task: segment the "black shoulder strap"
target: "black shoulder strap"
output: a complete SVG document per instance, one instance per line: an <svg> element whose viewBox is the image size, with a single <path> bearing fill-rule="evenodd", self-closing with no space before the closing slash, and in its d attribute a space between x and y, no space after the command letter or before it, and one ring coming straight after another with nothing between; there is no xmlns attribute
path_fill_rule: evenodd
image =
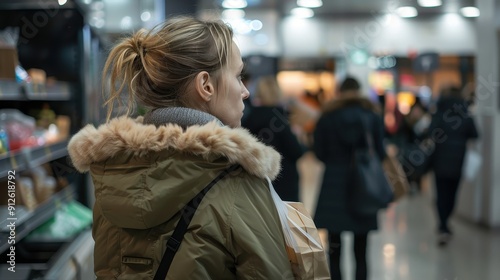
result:
<svg viewBox="0 0 500 280"><path fill-rule="evenodd" d="M167 247L154 277L154 280L164 280L168 272L169 268L178 249L182 241L187 230L189 224L195 213L197 208L201 202L206 193L220 180L228 174L233 171L237 169L240 165L233 165L222 172L214 179L196 196L192 200L188 202L184 208L180 210L181 216L179 221L172 235L167 242Z"/></svg>

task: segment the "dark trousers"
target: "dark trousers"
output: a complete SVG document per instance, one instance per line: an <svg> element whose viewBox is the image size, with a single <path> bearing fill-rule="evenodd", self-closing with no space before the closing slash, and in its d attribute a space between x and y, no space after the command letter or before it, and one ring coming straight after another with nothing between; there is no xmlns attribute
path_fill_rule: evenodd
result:
<svg viewBox="0 0 500 280"><path fill-rule="evenodd" d="M459 187L460 177L456 178L450 178L435 176L436 192L436 206L438 214L439 220L439 231L444 232L450 232L448 225L448 221L454 209L455 205L457 192Z"/></svg>
<svg viewBox="0 0 500 280"><path fill-rule="evenodd" d="M364 234L354 234L354 253L356 264L356 274L355 280L366 280L368 275L367 268L366 253L367 249L368 233ZM330 245L329 250L330 268L332 280L342 280L340 267L341 259L341 247L342 249L341 234L339 233L329 233L329 243Z"/></svg>

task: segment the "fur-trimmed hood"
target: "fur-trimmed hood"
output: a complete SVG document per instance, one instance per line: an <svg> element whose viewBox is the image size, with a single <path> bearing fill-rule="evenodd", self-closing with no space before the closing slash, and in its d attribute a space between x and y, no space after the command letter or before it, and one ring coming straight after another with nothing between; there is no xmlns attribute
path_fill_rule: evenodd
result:
<svg viewBox="0 0 500 280"><path fill-rule="evenodd" d="M96 128L91 125L86 126L71 139L68 147L70 156L76 169L83 173L90 170L95 188L96 203L95 207L108 221L122 228L144 229L154 227L163 223L172 217L224 169L233 164L239 164L249 173L261 178L275 178L280 170L280 154L257 140L246 130L242 128L233 129L222 125L215 120L203 125L192 125L185 129L174 123L159 126L143 124L143 117L135 119L120 117ZM251 187L258 179L241 173L247 180L246 187Z"/></svg>
<svg viewBox="0 0 500 280"><path fill-rule="evenodd" d="M142 116L136 119L121 117L113 120L96 128L92 125L87 125L70 140L68 147L70 157L76 169L81 172L87 172L92 164L102 162L114 157L119 154L125 154L140 156L165 150L170 149L201 156L205 158L216 156L226 157L230 162L240 164L247 172L262 178L269 176L272 180L277 176L280 170L281 155L272 148L260 142L246 130L242 128L233 129L225 126L221 126L214 121L202 126L196 125L183 130L180 126L173 124L157 127L153 125L144 125Z"/></svg>
<svg viewBox="0 0 500 280"><path fill-rule="evenodd" d="M325 104L322 108L323 113L326 113L341 109L352 106L359 106L374 112L380 112L380 108L375 104L368 99L364 97L360 96L347 96L345 97L341 97L330 101Z"/></svg>

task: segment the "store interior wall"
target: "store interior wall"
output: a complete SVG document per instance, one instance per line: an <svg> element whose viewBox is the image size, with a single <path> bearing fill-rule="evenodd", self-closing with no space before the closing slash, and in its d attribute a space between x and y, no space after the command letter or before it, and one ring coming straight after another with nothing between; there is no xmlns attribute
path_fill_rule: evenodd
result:
<svg viewBox="0 0 500 280"><path fill-rule="evenodd" d="M291 17L279 18L260 17L260 12L251 17L261 20L263 24L262 33L266 33L269 27L277 26L274 20L278 20L280 38L283 49L279 51L280 55L287 57L313 57L343 54L354 48L362 48L374 53L389 53L395 55L406 55L412 51L434 51L443 54L475 54L477 47L475 20L464 18L456 14L445 14L433 17L405 19L391 14L361 17L352 19L347 18L333 19L316 18L304 19ZM242 54L244 55L262 51L262 47L250 42L242 47Z"/></svg>
<svg viewBox="0 0 500 280"><path fill-rule="evenodd" d="M444 55L475 55L477 47L475 21L455 14L446 14L421 18L404 19L389 13L360 16L353 18L339 18L335 19L319 18L304 19L288 16L283 18L275 11L269 10L247 12L245 17L251 20L260 20L263 25L262 29L244 34L235 34L243 56L256 55L266 55L290 58L299 57L307 58L330 57L340 57L345 60L346 66L344 74L353 73L360 81L364 89L369 89L368 73L374 70L366 64L354 64L349 57L351 52L359 49L374 54L385 54L398 55L403 57L424 52L434 52ZM204 14L215 13L212 9L200 13ZM260 41L255 38L265 38L265 42ZM440 87L438 82L435 87Z"/></svg>
<svg viewBox="0 0 500 280"><path fill-rule="evenodd" d="M476 86L477 108L475 117L480 131L480 138L477 144L483 160L479 176L473 181L464 183L460 193L457 212L462 216L491 228L500 228L500 171L500 134L500 129L498 129L500 122L499 88L500 84L500 54L499 50L500 44L500 27L498 16L500 9L500 2L493 0L478 0L478 7L481 11L481 15L478 19L476 29L477 39L476 76Z"/></svg>

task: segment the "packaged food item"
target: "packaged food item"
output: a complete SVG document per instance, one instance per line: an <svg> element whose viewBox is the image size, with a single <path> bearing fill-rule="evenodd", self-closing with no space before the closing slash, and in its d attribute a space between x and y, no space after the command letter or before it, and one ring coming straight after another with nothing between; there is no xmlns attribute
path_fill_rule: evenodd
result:
<svg viewBox="0 0 500 280"><path fill-rule="evenodd" d="M76 201L71 201L59 208L53 217L36 229L31 232L25 239L29 241L44 240L59 240L73 237L84 229L89 227L92 222L92 212L90 209Z"/></svg>
<svg viewBox="0 0 500 280"><path fill-rule="evenodd" d="M38 166L30 169L30 174L34 184L35 193L37 201L40 204L47 200L55 191L57 183L55 178L47 175L46 169L42 166Z"/></svg>
<svg viewBox="0 0 500 280"><path fill-rule="evenodd" d="M55 178L48 176L46 177L45 177L42 183L36 190L36 196L39 203L42 203L49 199L55 192L57 184L57 182Z"/></svg>
<svg viewBox="0 0 500 280"><path fill-rule="evenodd" d="M56 116L55 112L51 109L49 104L48 103L44 103L42 107L42 108L38 114L37 125L45 129L48 129L51 124L55 124L56 122Z"/></svg>
<svg viewBox="0 0 500 280"><path fill-rule="evenodd" d="M18 189L20 193L20 197L23 205L30 211L34 210L37 206L38 204L36 199L35 194L34 184L31 178L27 177L19 177L17 180L17 189Z"/></svg>
<svg viewBox="0 0 500 280"><path fill-rule="evenodd" d="M0 122L4 124L5 130L7 134L9 146L9 150L13 151L25 147L37 146L37 140L34 135L35 127L35 119L24 114L16 109L0 109Z"/></svg>
<svg viewBox="0 0 500 280"><path fill-rule="evenodd" d="M59 133L59 139L68 139L70 134L71 121L69 117L69 116L62 115L58 115L56 119L56 123Z"/></svg>
<svg viewBox="0 0 500 280"><path fill-rule="evenodd" d="M16 74L15 69L18 64L18 55L16 47L19 35L19 27L8 27L0 31L0 79L16 80Z"/></svg>
<svg viewBox="0 0 500 280"><path fill-rule="evenodd" d="M0 122L0 156L1 156L8 153L9 149L8 135L7 134L6 130L4 129L2 124Z"/></svg>

